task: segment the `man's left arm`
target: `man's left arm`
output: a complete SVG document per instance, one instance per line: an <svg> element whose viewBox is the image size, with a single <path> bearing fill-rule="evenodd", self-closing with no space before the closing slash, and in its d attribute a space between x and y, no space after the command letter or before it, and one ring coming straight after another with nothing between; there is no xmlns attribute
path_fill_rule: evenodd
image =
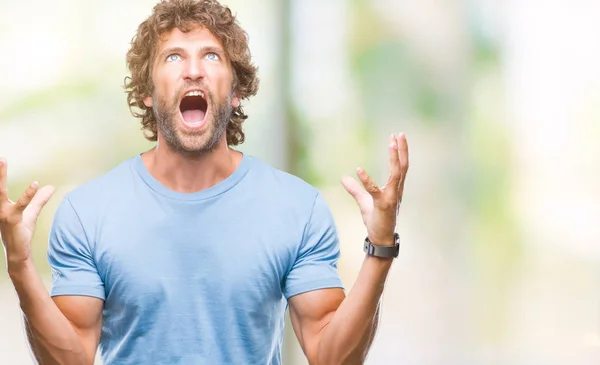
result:
<svg viewBox="0 0 600 365"><path fill-rule="evenodd" d="M378 325L381 297L393 259L366 255L356 281L347 297L342 290L337 288L314 290L294 296L289 299L290 315L294 329L301 346L311 365L363 364L373 341ZM395 245L394 234L396 220L403 192L406 173L408 169L408 150L405 135L390 136L390 175L386 184L379 188L361 168L356 171L365 189L354 179L344 178L342 183L346 189L357 201L365 224L370 242L378 246L391 246Z"/></svg>

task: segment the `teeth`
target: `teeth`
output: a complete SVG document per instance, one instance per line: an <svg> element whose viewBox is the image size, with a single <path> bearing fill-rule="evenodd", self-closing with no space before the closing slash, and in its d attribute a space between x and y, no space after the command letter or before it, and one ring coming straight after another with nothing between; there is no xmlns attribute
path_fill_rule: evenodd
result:
<svg viewBox="0 0 600 365"><path fill-rule="evenodd" d="M199 96L203 98L204 98L204 95L202 91L191 91L185 94L186 98L188 96Z"/></svg>

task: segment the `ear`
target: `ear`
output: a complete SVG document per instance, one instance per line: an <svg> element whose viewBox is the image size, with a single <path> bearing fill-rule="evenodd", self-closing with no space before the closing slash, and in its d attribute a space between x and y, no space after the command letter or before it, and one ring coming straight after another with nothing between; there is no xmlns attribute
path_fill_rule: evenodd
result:
<svg viewBox="0 0 600 365"><path fill-rule="evenodd" d="M236 108L240 106L240 98L236 95L234 93L234 95L232 99L232 104L233 108Z"/></svg>
<svg viewBox="0 0 600 365"><path fill-rule="evenodd" d="M145 106L149 108L151 108L153 105L153 100L151 96L146 96L143 101Z"/></svg>

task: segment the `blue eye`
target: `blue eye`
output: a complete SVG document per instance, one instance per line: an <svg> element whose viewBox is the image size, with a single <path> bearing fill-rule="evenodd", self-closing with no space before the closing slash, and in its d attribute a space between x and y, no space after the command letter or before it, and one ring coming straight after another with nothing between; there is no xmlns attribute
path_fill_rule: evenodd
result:
<svg viewBox="0 0 600 365"><path fill-rule="evenodd" d="M181 56L177 54L172 54L167 57L167 61L171 62L176 61L179 59L181 59Z"/></svg>
<svg viewBox="0 0 600 365"><path fill-rule="evenodd" d="M211 53L207 53L205 57L206 58L210 60L219 60L219 56L215 53L213 52L209 52Z"/></svg>

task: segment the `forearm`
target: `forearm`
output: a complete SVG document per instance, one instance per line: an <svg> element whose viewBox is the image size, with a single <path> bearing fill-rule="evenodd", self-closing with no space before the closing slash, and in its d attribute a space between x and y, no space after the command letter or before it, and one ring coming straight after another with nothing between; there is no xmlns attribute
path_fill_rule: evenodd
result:
<svg viewBox="0 0 600 365"><path fill-rule="evenodd" d="M368 331L365 335L366 337L362 343L364 344L363 348L364 352L364 357L366 357L367 353L371 346L375 338L377 331L379 323L380 316L381 302L380 302L376 310L370 331Z"/></svg>
<svg viewBox="0 0 600 365"><path fill-rule="evenodd" d="M367 256L364 261L355 284L336 312L329 324L322 330L318 348L318 364L362 364L374 339L377 328L379 316L379 305L388 273L392 263L392 259L385 259Z"/></svg>
<svg viewBox="0 0 600 365"><path fill-rule="evenodd" d="M58 308L51 298L31 261L17 265L9 265L9 275L15 287L19 300L21 309L24 315L25 329L31 350L37 361L40 365L53 364L88 364L82 343L77 333L71 324Z"/></svg>

